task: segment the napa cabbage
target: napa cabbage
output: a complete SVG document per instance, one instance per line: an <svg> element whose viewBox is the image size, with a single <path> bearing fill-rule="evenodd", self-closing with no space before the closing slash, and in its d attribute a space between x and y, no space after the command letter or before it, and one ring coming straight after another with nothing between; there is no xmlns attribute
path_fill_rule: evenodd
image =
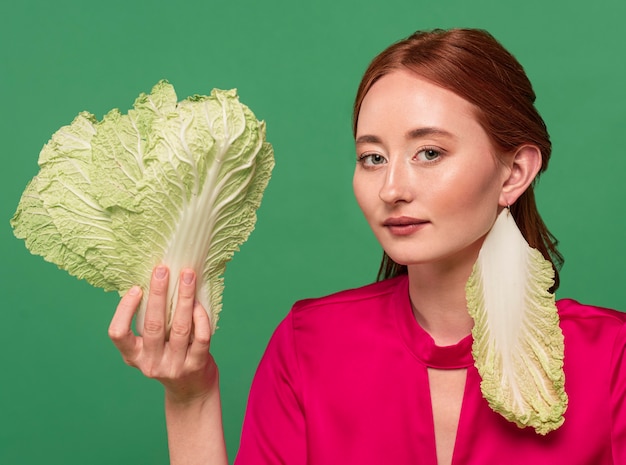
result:
<svg viewBox="0 0 626 465"><path fill-rule="evenodd" d="M206 308L215 329L221 307L225 265L254 228L257 211L274 166L273 149L266 139L265 123L257 120L248 107L240 103L235 90L213 90L209 96L194 96L178 102L173 85L162 80L147 94L141 94L126 115L114 108L99 121L90 113L82 112L68 125L58 130L43 148L39 157L39 172L27 185L11 223L16 237L24 239L28 250L94 286L123 293L135 284L147 291L153 267L161 262L170 268L167 322L171 326L180 270L189 266L199 276L196 299ZM143 294L136 324L138 329L143 328L147 292Z"/></svg>
<svg viewBox="0 0 626 465"><path fill-rule="evenodd" d="M466 287L467 308L474 320L472 349L476 367L481 377L481 390L492 409L520 427L532 427L540 434L545 434L562 426L568 401L564 386L565 380L563 368L564 354L564 339L560 326L554 295L548 291L554 284L554 269L538 250L530 247L517 227L512 215L506 208L499 215L483 244Z"/></svg>

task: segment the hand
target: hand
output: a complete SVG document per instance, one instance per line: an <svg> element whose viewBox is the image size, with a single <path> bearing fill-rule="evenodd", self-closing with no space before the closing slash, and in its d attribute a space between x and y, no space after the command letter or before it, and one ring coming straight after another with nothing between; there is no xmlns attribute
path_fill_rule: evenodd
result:
<svg viewBox="0 0 626 465"><path fill-rule="evenodd" d="M209 351L211 332L209 318L202 306L194 300L196 277L194 271L187 269L182 271L180 277L178 299L169 337L166 341L166 302L169 270L162 264L153 269L142 336L136 336L131 329L131 323L142 297L142 290L137 286L131 288L121 299L109 328L109 336L128 365L138 368L146 377L157 379L165 386L167 400L175 402L186 403L207 398L218 391L218 371L214 360Z"/></svg>

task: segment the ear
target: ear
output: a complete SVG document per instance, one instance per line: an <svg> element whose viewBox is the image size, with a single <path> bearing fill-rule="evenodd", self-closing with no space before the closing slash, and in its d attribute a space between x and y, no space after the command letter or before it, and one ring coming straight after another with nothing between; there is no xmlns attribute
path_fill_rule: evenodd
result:
<svg viewBox="0 0 626 465"><path fill-rule="evenodd" d="M540 149L536 146L532 145L524 145L516 150L507 162L509 168L509 172L504 182L500 196L499 203L503 207L512 205L527 189L531 184L537 175L542 165L542 158Z"/></svg>

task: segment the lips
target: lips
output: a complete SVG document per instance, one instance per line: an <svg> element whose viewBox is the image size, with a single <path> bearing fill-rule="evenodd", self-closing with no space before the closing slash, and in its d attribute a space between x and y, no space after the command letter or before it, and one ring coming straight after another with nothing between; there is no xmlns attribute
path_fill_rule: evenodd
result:
<svg viewBox="0 0 626 465"><path fill-rule="evenodd" d="M422 219L404 216L399 217L394 217L386 219L383 223L383 226L389 230L392 234L402 236L409 235L421 229L430 222Z"/></svg>

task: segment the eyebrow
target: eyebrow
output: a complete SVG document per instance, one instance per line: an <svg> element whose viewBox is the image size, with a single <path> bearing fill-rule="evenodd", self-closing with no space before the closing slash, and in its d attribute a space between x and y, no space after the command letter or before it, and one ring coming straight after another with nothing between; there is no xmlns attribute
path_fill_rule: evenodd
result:
<svg viewBox="0 0 626 465"><path fill-rule="evenodd" d="M454 139L454 135L447 131L440 128L434 127L425 127L421 128L418 128L411 130L406 133L406 139L416 139L429 136L441 136L449 138ZM381 139L377 136L373 135L362 135L355 140L356 144L367 143L380 143Z"/></svg>

